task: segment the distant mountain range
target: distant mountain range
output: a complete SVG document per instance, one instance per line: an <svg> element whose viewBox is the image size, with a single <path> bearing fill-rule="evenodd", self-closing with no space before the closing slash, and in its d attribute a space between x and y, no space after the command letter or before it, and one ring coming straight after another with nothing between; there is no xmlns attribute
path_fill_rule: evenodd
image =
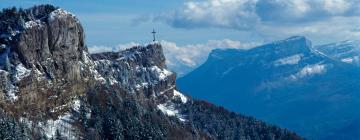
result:
<svg viewBox="0 0 360 140"><path fill-rule="evenodd" d="M296 36L287 39L259 46L249 50L230 49L220 50L215 50L210 53L207 61L197 69L177 80L179 86L181 91L199 99L204 99L226 107L232 111L241 112L290 129L310 139L358 139L360 136L360 110L358 109L360 105L360 72L359 63L360 47L358 41L349 41L319 46L312 46L311 41L304 37L300 36Z"/></svg>

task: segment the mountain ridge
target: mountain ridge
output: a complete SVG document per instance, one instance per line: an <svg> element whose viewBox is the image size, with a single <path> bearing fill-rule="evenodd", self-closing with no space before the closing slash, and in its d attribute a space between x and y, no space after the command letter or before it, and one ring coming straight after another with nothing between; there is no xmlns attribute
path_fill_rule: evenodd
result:
<svg viewBox="0 0 360 140"><path fill-rule="evenodd" d="M358 99L358 80L360 72L358 68L330 57L313 47L309 41L304 37L296 37L259 46L249 50L217 50L210 54L208 60L202 65L187 75L177 80L180 91L191 95L197 99L204 99L223 106L233 111L244 113L248 115L254 116L297 132L309 139L326 139L328 134L336 133L336 129L343 127L346 128L347 123L342 122L356 122L356 118L352 120L353 116L357 116L359 113L348 111L353 106L359 104ZM356 138L356 131L348 131L346 138ZM313 118L310 118L304 114L312 114Z"/></svg>

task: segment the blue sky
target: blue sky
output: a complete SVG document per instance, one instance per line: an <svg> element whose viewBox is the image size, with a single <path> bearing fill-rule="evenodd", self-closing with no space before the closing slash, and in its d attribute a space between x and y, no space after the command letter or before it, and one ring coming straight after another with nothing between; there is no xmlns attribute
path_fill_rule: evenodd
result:
<svg viewBox="0 0 360 140"><path fill-rule="evenodd" d="M201 0L195 1L173 0L93 0L77 2L66 0L1 0L0 8L13 6L22 7L28 7L36 4L49 3L59 6L75 14L81 21L86 30L87 42L89 46L114 46L125 43L132 42L146 43L152 39L149 33L153 27L157 29L159 39L175 42L181 45L200 43L205 43L209 40L214 40L229 39L247 42L263 41L267 42L288 37L294 35L303 35L308 37L316 44L318 44L349 39L355 39L358 37L357 33L352 34L348 32L359 30L354 21L354 27L349 27L349 23L344 23L359 15L358 4L355 0L319 0L315 1L305 0ZM330 30L324 31L320 26L332 28L337 25L338 30ZM345 29L344 33L338 33L343 27ZM333 32L340 35L332 35Z"/></svg>
<svg viewBox="0 0 360 140"><path fill-rule="evenodd" d="M1 2L0 8L4 8L13 6L22 7L29 7L36 4L40 4L49 3L63 8L73 13L81 20L86 32L86 38L88 46L117 46L115 45L131 42L145 43L151 41L151 34L148 33L154 28L159 32L158 37L160 39L175 42L180 45L200 43L205 43L209 40L215 40L228 39L244 41L244 42L264 40L260 35L255 32L246 32L232 29L216 28L212 27L206 28L191 28L193 29L174 27L164 22L150 21L144 21L138 19L146 18L171 12L181 8L187 1L183 0L101 0L92 0L84 2L76 2L68 0L0 0Z"/></svg>
<svg viewBox="0 0 360 140"><path fill-rule="evenodd" d="M143 44L151 41L152 37L150 33L154 27L158 32L158 39L164 43L166 55L169 61L167 65L176 66L182 65L194 68L203 62L210 51L216 48L246 48L266 42L283 39L297 35L305 36L311 40L315 45L346 40L359 40L360 36L360 3L356 0L100 0L75 1L73 0L1 0L0 8L15 6L25 8L37 4L49 3L63 8L73 13L79 18L85 29L87 44L90 49L95 51L108 50L116 50L120 48L132 46L137 43Z"/></svg>
<svg viewBox="0 0 360 140"><path fill-rule="evenodd" d="M89 46L98 45L114 46L120 43L133 42L147 42L151 39L150 32L153 27L161 29L168 30L167 27L158 23L154 24L150 23L139 25L134 25L133 20L148 13L159 12L173 9L183 2L180 1L168 3L167 0L157 0L153 2L149 0L93 0L77 2L70 0L0 0L0 7L3 8L12 6L23 7L29 7L36 4L50 3L65 9L76 15L81 21L85 29L86 33L87 42ZM164 30L163 35L167 35Z"/></svg>

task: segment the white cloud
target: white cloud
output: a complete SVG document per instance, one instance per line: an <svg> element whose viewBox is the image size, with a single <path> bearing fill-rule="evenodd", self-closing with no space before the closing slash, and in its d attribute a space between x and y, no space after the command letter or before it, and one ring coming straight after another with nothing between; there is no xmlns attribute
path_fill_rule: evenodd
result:
<svg viewBox="0 0 360 140"><path fill-rule="evenodd" d="M124 49L131 48L132 47L142 45L140 43L130 42L131 43L121 44L120 44L114 48L118 51L121 50L126 50Z"/></svg>
<svg viewBox="0 0 360 140"><path fill-rule="evenodd" d="M117 51L124 50L128 48L132 48L131 47L142 45L141 44L133 42L129 42L131 43L121 44L120 44L114 47L104 46L93 46L88 48L90 53L100 53L104 52Z"/></svg>
<svg viewBox="0 0 360 140"><path fill-rule="evenodd" d="M253 0L211 0L207 1L190 1L185 3L182 8L181 8L176 11L159 15L153 20L164 21L171 25L175 27L188 28L212 27L235 28L241 30L247 30L253 28L257 22L258 18L254 15Z"/></svg>
<svg viewBox="0 0 360 140"><path fill-rule="evenodd" d="M91 46L93 47L89 47L88 49L90 53L97 53L108 52L113 51L115 50L111 47L105 46Z"/></svg>
<svg viewBox="0 0 360 140"><path fill-rule="evenodd" d="M350 9L351 5L350 1L344 0L325 0L324 3L324 9L330 13L335 14L342 14L346 12L346 11Z"/></svg>
<svg viewBox="0 0 360 140"><path fill-rule="evenodd" d="M181 76L189 72L197 67L206 61L208 54L214 49L224 49L228 48L245 49L249 49L254 47L260 44L261 43L243 43L239 41L229 40L230 39L226 39L222 40L211 40L206 43L202 44L179 45L173 42L164 41L160 41L163 47L165 55L167 59L167 63L168 67L176 72Z"/></svg>
<svg viewBox="0 0 360 140"><path fill-rule="evenodd" d="M359 3L355 0L204 0L200 1L186 1L183 6L175 11L161 14L153 17L153 20L158 21L163 21L175 27L184 28L198 28L211 27L230 28L238 30L254 30L259 26L278 26L284 26L284 24L291 25L300 25L303 23L326 21L334 17L347 17L360 16L359 7L360 9Z"/></svg>
<svg viewBox="0 0 360 140"><path fill-rule="evenodd" d="M319 44L333 42L345 40L356 40L360 38L360 33L357 25L360 25L360 17L335 17L325 21L319 21L311 23L302 24L301 26L260 26L257 30L262 32L263 36L269 40L275 40L280 38L284 38L289 36L300 35L306 36L312 40L316 40L318 45Z"/></svg>

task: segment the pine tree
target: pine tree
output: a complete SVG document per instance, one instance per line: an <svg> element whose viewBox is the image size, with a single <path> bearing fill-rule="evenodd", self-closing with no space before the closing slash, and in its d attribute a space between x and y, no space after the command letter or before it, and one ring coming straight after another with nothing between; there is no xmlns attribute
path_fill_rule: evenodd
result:
<svg viewBox="0 0 360 140"><path fill-rule="evenodd" d="M79 110L80 115L79 113L79 121L81 124L85 129L85 131L88 127L88 125L87 112L85 104L82 102L81 102Z"/></svg>
<svg viewBox="0 0 360 140"><path fill-rule="evenodd" d="M57 129L55 133L55 140L63 140L63 139L59 130Z"/></svg>

